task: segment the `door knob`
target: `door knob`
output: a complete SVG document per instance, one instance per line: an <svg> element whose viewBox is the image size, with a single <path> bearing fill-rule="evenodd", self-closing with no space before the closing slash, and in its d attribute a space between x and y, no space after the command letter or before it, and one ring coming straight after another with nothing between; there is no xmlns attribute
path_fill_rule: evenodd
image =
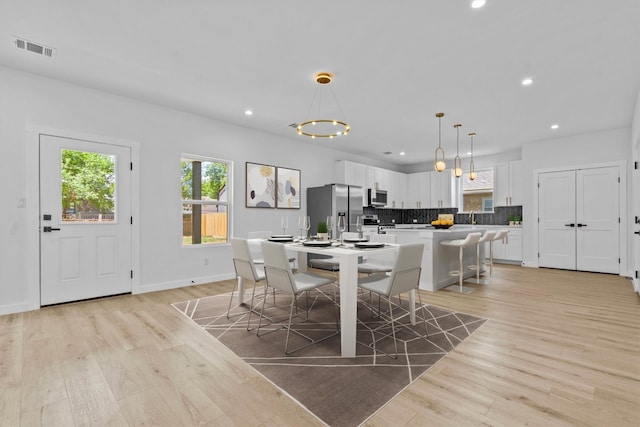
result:
<svg viewBox="0 0 640 427"><path fill-rule="evenodd" d="M573 223L569 223L571 224L565 224L565 226L574 227L575 227L575 224Z"/></svg>
<svg viewBox="0 0 640 427"><path fill-rule="evenodd" d="M49 232L56 231L60 231L60 228L54 228L50 226L44 226L43 228L43 232Z"/></svg>

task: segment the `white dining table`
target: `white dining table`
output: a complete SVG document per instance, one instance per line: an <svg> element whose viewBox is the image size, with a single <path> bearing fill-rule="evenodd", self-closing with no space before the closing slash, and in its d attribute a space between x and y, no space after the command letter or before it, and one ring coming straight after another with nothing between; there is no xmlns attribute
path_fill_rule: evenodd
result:
<svg viewBox="0 0 640 427"><path fill-rule="evenodd" d="M351 244L346 244L342 246L320 247L316 246L306 246L299 242L283 243L287 250L298 252L298 271L307 271L307 253L327 255L339 259L340 316L341 330L341 357L356 357L357 298L358 294L358 258L370 254L377 254L397 251L398 245L394 244L386 244L381 248L372 248L362 249L356 248ZM411 323L415 325L415 291L411 291L409 295L410 319ZM239 304L244 300L244 286L240 283L238 289ZM250 244L257 245L265 239L249 239Z"/></svg>

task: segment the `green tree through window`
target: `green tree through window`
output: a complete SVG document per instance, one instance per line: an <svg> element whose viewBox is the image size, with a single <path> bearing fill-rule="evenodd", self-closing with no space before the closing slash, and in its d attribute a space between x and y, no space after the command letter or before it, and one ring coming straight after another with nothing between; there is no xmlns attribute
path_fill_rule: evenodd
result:
<svg viewBox="0 0 640 427"><path fill-rule="evenodd" d="M103 154L70 150L62 150L62 163L61 167L62 181L62 204L63 212L76 214L76 219L81 219L82 213L113 214L115 207L115 160L114 156Z"/></svg>

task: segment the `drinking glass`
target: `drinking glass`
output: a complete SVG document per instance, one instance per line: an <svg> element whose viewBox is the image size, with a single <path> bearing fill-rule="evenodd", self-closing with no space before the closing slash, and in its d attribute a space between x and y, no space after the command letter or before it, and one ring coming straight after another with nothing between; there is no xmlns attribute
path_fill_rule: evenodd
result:
<svg viewBox="0 0 640 427"><path fill-rule="evenodd" d="M282 216L281 221L281 226L283 230L283 235L286 235L286 231L288 227L288 217L286 216Z"/></svg>
<svg viewBox="0 0 640 427"><path fill-rule="evenodd" d="M305 234L306 234L305 238L308 239L309 239L310 222L310 217L308 216L304 216L304 228L306 232Z"/></svg>
<svg viewBox="0 0 640 427"><path fill-rule="evenodd" d="M303 236L305 228L306 230L305 221L306 216L299 216L298 219L298 228L300 231L299 239L300 237L301 241L304 237Z"/></svg>
<svg viewBox="0 0 640 427"><path fill-rule="evenodd" d="M346 217L342 215L338 217L338 227L340 231L340 242L342 245L343 241L343 234L346 229Z"/></svg>
<svg viewBox="0 0 640 427"><path fill-rule="evenodd" d="M356 218L356 230L359 234L359 238L362 239L363 237L363 220L362 216L358 215Z"/></svg>
<svg viewBox="0 0 640 427"><path fill-rule="evenodd" d="M327 216L326 220L328 236L328 238L330 241L332 237L333 223L333 217L331 216Z"/></svg>

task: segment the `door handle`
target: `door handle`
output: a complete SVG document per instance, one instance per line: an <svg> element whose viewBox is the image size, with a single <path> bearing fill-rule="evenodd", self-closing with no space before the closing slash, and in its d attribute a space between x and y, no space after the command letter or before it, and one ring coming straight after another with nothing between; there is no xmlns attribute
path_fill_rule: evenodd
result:
<svg viewBox="0 0 640 427"><path fill-rule="evenodd" d="M54 228L50 226L44 226L43 228L43 232L47 232L58 231L62 230L59 228Z"/></svg>
<svg viewBox="0 0 640 427"><path fill-rule="evenodd" d="M578 222L577 227L586 227L587 225L588 224L583 224L579 223Z"/></svg>
<svg viewBox="0 0 640 427"><path fill-rule="evenodd" d="M574 227L575 227L575 224L573 223L569 223L571 224L565 224L565 226Z"/></svg>
<svg viewBox="0 0 640 427"><path fill-rule="evenodd" d="M636 232L633 233L639 235L640 235L640 231L636 231Z"/></svg>

